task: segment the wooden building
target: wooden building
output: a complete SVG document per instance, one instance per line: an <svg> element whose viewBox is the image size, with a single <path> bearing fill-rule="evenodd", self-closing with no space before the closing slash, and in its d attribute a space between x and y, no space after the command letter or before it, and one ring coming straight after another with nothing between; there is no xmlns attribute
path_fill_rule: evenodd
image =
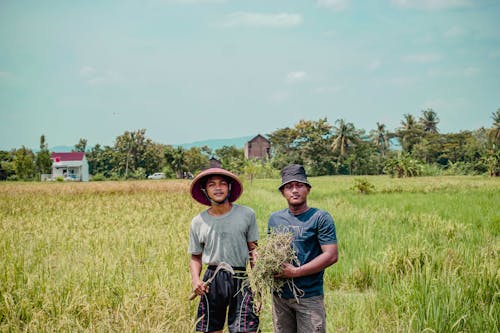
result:
<svg viewBox="0 0 500 333"><path fill-rule="evenodd" d="M250 159L257 159L262 161L266 161L271 158L270 144L270 140L259 134L244 144L244 152L245 158Z"/></svg>

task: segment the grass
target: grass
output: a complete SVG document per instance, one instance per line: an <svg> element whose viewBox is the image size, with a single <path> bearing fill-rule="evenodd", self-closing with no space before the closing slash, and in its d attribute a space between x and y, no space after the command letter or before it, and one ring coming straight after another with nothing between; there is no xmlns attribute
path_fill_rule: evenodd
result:
<svg viewBox="0 0 500 333"><path fill-rule="evenodd" d="M193 202L188 193L189 181L162 181L101 182L95 183L0 183L0 332L193 332L197 302L188 301L191 290L187 249L190 220L205 207ZM500 196L500 179L477 177L450 177L395 179L377 176L365 179L374 186L371 194L359 195L353 188L356 177L319 177L310 179L313 186L309 199L310 205L330 211L335 220L339 245L339 262L325 271L325 286L329 332L500 332L500 211L498 207ZM261 236L265 238L267 218L271 212L285 207L285 202L276 188L280 181L268 179L245 183L245 191L239 202L253 208L257 215ZM270 301L266 302L262 311L262 332L272 332Z"/></svg>

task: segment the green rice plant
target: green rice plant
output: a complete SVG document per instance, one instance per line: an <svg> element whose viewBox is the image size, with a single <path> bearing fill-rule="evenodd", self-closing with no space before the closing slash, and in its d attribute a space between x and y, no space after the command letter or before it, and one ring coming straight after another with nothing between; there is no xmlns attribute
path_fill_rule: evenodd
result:
<svg viewBox="0 0 500 333"><path fill-rule="evenodd" d="M197 303L187 301L191 290L188 247L189 227L192 217L207 208L191 200L188 180L166 180L161 182L136 181L64 182L0 182L0 332L193 332ZM500 190L500 178L461 176L392 178L386 176L365 176L378 190L369 195L360 195L351 190L356 177L309 177L313 188L307 200L310 206L327 210L334 217L339 245L339 262L325 270L325 298L328 332L500 332L500 215L497 207ZM254 179L252 184L245 182L245 190L238 202L255 209L261 236L266 234L268 217L272 212L287 206L277 187L281 181L276 179ZM261 314L261 332L272 332L271 305L264 296ZM267 237L261 237L258 250L261 258Z"/></svg>

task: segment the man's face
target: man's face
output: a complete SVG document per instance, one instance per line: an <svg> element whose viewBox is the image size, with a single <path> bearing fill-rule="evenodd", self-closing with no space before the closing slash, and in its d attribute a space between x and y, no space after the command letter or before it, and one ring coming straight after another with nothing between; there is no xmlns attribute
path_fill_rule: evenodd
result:
<svg viewBox="0 0 500 333"><path fill-rule="evenodd" d="M289 205L297 206L306 203L308 194L310 189L306 184L299 182L294 181L284 185L282 189L282 193Z"/></svg>
<svg viewBox="0 0 500 333"><path fill-rule="evenodd" d="M209 197L213 200L218 203L222 203L227 198L229 191L229 184L226 178L221 176L216 175L208 177L206 184L206 192Z"/></svg>

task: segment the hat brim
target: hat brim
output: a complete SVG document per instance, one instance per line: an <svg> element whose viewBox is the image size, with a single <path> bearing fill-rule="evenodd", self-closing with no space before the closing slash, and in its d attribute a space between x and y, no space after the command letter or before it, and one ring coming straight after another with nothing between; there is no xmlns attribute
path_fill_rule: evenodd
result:
<svg viewBox="0 0 500 333"><path fill-rule="evenodd" d="M211 203L203 191L202 185L205 178L215 175L219 175L223 176L228 177L233 180L231 187L231 191L228 200L229 202L233 202L237 200L241 195L243 191L243 186L241 182L236 175L224 169L220 168L210 168L203 171L196 176L191 183L190 192L193 199L202 204L207 206L211 206Z"/></svg>
<svg viewBox="0 0 500 333"><path fill-rule="evenodd" d="M283 187L287 184L291 182L299 182L308 185L311 189L312 187L312 186L309 182L302 179L289 179L282 183L277 189L281 191Z"/></svg>

